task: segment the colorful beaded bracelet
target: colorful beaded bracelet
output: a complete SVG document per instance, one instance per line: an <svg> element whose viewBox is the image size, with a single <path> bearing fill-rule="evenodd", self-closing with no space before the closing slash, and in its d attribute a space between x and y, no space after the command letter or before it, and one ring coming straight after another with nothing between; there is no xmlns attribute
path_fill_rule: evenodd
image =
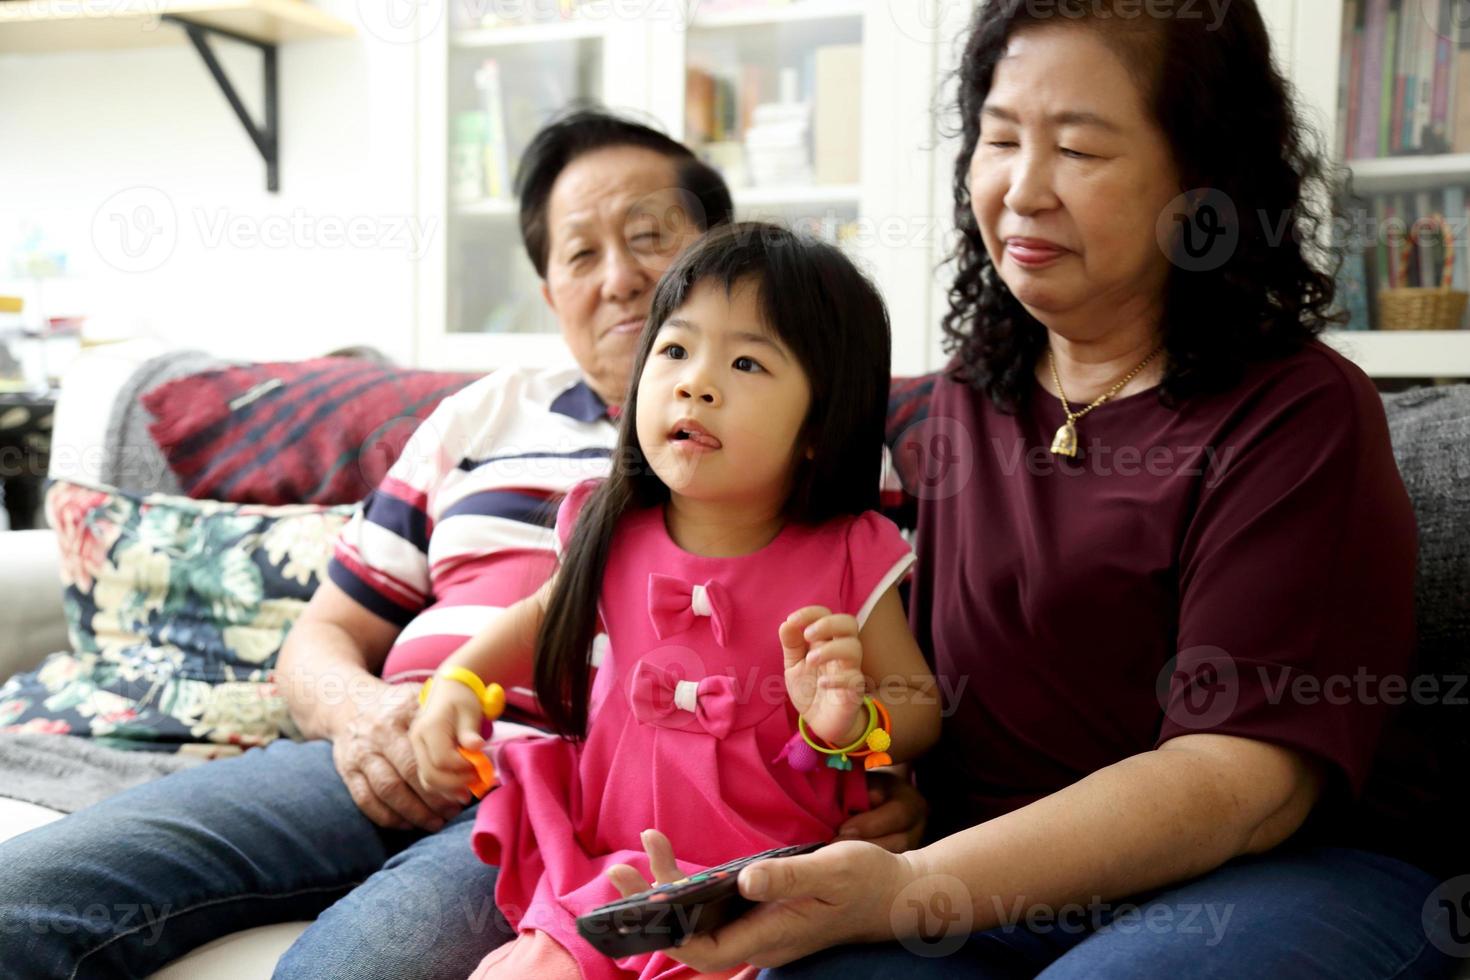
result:
<svg viewBox="0 0 1470 980"><path fill-rule="evenodd" d="M850 745L840 748L827 745L818 745L807 730L804 718L798 717L798 733L793 735L778 757L799 771L811 771L819 767L825 755L827 767L845 771L852 769L851 758L864 758L864 769L872 769L893 762L886 750L891 746L892 718L882 703L866 695L864 701L869 713L869 721L862 735Z"/></svg>

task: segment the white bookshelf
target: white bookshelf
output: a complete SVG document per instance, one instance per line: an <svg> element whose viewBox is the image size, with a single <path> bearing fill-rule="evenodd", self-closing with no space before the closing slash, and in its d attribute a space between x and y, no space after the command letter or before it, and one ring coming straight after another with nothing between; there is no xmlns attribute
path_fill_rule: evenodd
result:
<svg viewBox="0 0 1470 980"><path fill-rule="evenodd" d="M607 29L600 21L573 21L457 31L450 36L450 44L455 48L484 50L521 45L535 45L600 38Z"/></svg>
<svg viewBox="0 0 1470 980"><path fill-rule="evenodd" d="M934 232L932 146L937 142L930 112L942 44L936 26L944 0L903 0L905 17L895 16L890 0L801 0L750 9L703 11L703 0L682 0L681 17L601 18L541 24L455 30L441 17L419 42L419 211L441 229L417 269L416 361L425 366L464 369L565 357L565 347L549 315L517 332L485 332L478 322L454 322L455 290L475 290L463 250L494 241L499 265L522 267L516 287L522 326L541 297L521 250L516 202L507 196L459 202L450 185L450 143L455 111L466 111L466 78L483 57L503 63L502 84L522 78L570 51L599 59L601 102L654 123L679 140L685 138L685 80L692 47L707 43L779 55L805 44L861 42L861 79L851 98L861 101L860 180L843 183L804 183L797 186L731 186L738 216L786 220L828 230L861 228L863 234L849 238L850 252L881 286L893 318L895 371L911 374L936 368L938 326L931 285L942 236ZM505 274L498 268L485 270L485 276Z"/></svg>
<svg viewBox="0 0 1470 980"><path fill-rule="evenodd" d="M1335 348L1353 360L1372 376L1382 378L1418 378L1427 377L1470 378L1470 331L1351 331L1331 330L1324 333L1324 339Z"/></svg>
<svg viewBox="0 0 1470 980"><path fill-rule="evenodd" d="M1354 190L1359 193L1384 193L1414 190L1457 183L1470 183L1470 154L1445 154L1438 155L1349 160L1348 165L1352 170Z"/></svg>
<svg viewBox="0 0 1470 980"><path fill-rule="evenodd" d="M1342 50L1343 0L1269 0L1267 14L1277 51L1297 91L1306 119L1318 129L1327 146L1335 149L1341 145L1337 130L1340 59L1351 54ZM1470 378L1470 330L1440 331L1373 330L1369 331L1330 331L1324 339L1351 358L1371 376L1382 378ZM1346 160L1356 195L1405 192L1437 188L1456 183L1470 184L1470 154L1449 154Z"/></svg>
<svg viewBox="0 0 1470 980"><path fill-rule="evenodd" d="M868 4L861 0L799 0L788 5L740 10L720 11L712 13L697 13L691 23L692 29L714 29L796 23L864 16ZM907 2L921 2L921 0L907 0Z"/></svg>
<svg viewBox="0 0 1470 980"><path fill-rule="evenodd" d="M862 184L839 184L833 185L809 184L800 185L736 188L731 192L736 208L783 208L811 206L855 207L862 198Z"/></svg>
<svg viewBox="0 0 1470 980"><path fill-rule="evenodd" d="M516 200L508 198L488 198L479 201L461 202L454 204L453 212L465 218L500 220L514 218L518 212Z"/></svg>

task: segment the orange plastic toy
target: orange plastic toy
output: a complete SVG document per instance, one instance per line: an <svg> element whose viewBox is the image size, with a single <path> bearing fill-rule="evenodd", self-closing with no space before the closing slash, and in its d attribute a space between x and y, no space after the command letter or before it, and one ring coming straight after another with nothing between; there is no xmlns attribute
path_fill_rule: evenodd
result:
<svg viewBox="0 0 1470 980"><path fill-rule="evenodd" d="M472 751L460 746L456 746L458 753L475 767L477 778L466 787L477 798L482 798L498 781L493 764L485 753Z"/></svg>

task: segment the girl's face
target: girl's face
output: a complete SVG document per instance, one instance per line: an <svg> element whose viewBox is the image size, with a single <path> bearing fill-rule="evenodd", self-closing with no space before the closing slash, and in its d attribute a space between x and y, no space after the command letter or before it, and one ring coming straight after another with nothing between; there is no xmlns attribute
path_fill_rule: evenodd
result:
<svg viewBox="0 0 1470 980"><path fill-rule="evenodd" d="M1028 29L1011 38L981 112L980 136L970 162L969 179L973 210L984 244L1002 280L1031 314L1053 329L1105 329L1122 311L1153 303L1163 295L1169 264L1156 236L1156 223L1181 191L1169 143L1146 109L1144 92L1119 56L1091 29L1074 25Z"/></svg>
<svg viewBox="0 0 1470 980"><path fill-rule="evenodd" d="M692 499L778 509L786 501L796 460L807 448L797 444L811 401L809 381L794 354L768 329L760 312L756 286L746 280L727 295L721 283L696 283L686 300L659 329L640 377L635 421L639 442L653 469L672 492Z"/></svg>

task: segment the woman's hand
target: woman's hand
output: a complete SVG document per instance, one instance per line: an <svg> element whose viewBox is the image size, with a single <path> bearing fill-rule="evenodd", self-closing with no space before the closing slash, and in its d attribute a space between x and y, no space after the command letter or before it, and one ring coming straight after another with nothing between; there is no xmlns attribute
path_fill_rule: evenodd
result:
<svg viewBox="0 0 1470 980"><path fill-rule="evenodd" d="M825 606L808 606L793 612L778 630L785 660L785 682L791 702L815 735L837 746L849 745L861 732L855 725L866 689L866 681L861 670L863 654L857 621L854 616L833 614Z"/></svg>
<svg viewBox="0 0 1470 980"><path fill-rule="evenodd" d="M458 752L460 747L472 752L484 751L485 742L480 730L485 710L475 692L466 685L445 677L437 677L430 689L429 696L414 718L409 729L409 738L417 764L419 782L427 790L450 794L463 793L476 776L473 765Z"/></svg>
<svg viewBox="0 0 1470 980"><path fill-rule="evenodd" d="M356 715L332 737L333 762L356 804L371 821L385 828L405 830L417 827L434 833L463 808L469 798L466 792L444 794L423 789L419 781L416 757L407 734L416 709L417 686L381 683L380 693L361 707Z"/></svg>
<svg viewBox="0 0 1470 980"><path fill-rule="evenodd" d="M899 853L917 848L922 840L929 810L927 802L910 781L897 772L885 768L867 771L867 786L871 808L846 820L838 829L838 838L872 843L895 853Z"/></svg>
<svg viewBox="0 0 1470 980"><path fill-rule="evenodd" d="M834 945L894 938L893 908L899 895L917 875L909 860L872 844L850 841L831 844L811 854L761 861L742 870L738 879L742 895L763 903L714 933L696 935L677 948L664 951L673 958L703 973L727 970L747 963L761 967L775 967ZM661 885L682 878L667 837L650 829L641 836L656 881ZM624 897L651 887L633 867L619 864L607 870L610 879Z"/></svg>

